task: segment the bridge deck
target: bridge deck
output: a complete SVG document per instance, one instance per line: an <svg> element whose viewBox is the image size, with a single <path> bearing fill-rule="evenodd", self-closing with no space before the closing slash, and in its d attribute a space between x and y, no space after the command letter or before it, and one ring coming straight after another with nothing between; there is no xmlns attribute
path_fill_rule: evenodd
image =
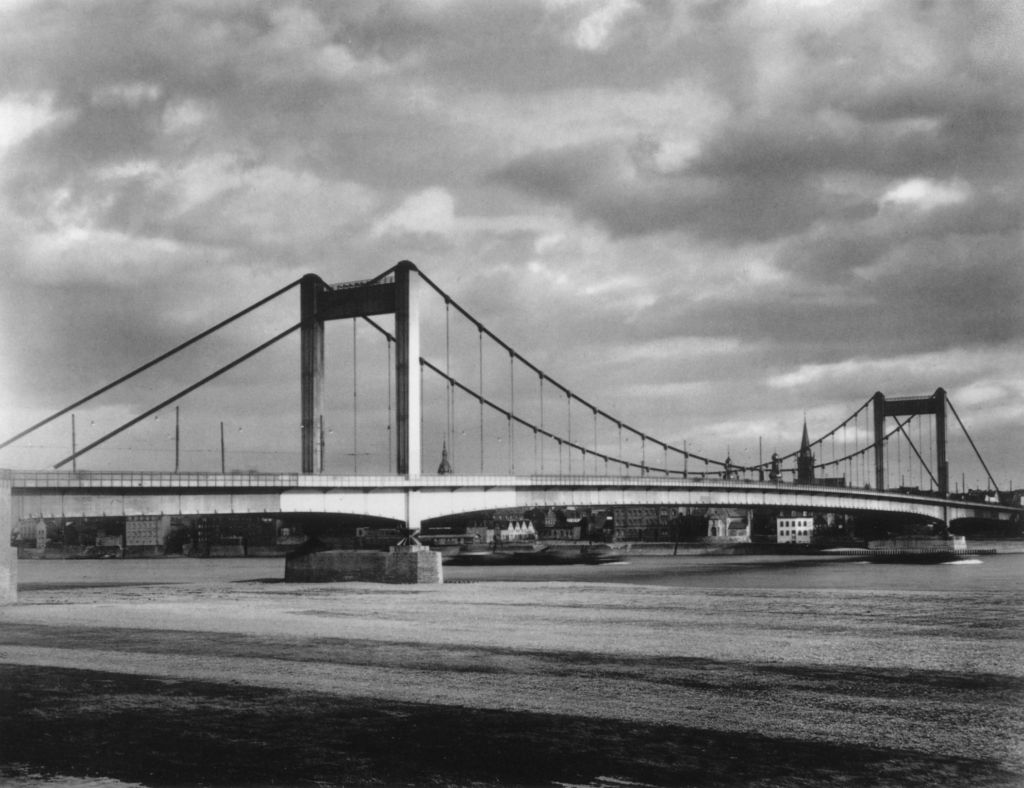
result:
<svg viewBox="0 0 1024 788"><path fill-rule="evenodd" d="M993 516L1021 515L1020 508L943 499L933 495L918 495L858 488L739 480L712 480L653 475L640 476L480 475L424 475L413 477L393 475L334 475L291 473L211 473L52 471L9 471L14 497L73 496L108 493L144 495L151 494L278 494L311 495L345 491L366 494L439 494L461 491L486 497L487 491L517 491L519 499L541 505L550 496L553 505L572 505L567 495L578 491L582 505L613 500L615 490L621 493L622 505L641 502L642 492L657 494L658 502L667 501L679 492L679 505L801 505L807 508L847 508L933 512L969 510Z"/></svg>

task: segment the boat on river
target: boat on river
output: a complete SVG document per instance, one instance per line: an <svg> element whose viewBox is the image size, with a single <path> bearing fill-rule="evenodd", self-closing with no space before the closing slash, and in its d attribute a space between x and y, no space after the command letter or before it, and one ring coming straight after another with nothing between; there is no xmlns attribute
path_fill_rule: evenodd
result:
<svg viewBox="0 0 1024 788"><path fill-rule="evenodd" d="M935 536L909 536L870 541L868 545L869 551L869 560L873 563L939 564L975 556L993 554L995 550L968 549L965 536L945 535Z"/></svg>
<svg viewBox="0 0 1024 788"><path fill-rule="evenodd" d="M532 553L523 553L518 556L520 563L535 564L600 564L618 562L623 560L622 555L605 543L581 545L554 545L546 547Z"/></svg>
<svg viewBox="0 0 1024 788"><path fill-rule="evenodd" d="M465 545L455 554L446 559L445 563L456 565L500 565L601 564L623 561L622 554L608 545L602 543L581 545L553 545L542 547L532 545L518 549L494 549L485 545Z"/></svg>
<svg viewBox="0 0 1024 788"><path fill-rule="evenodd" d="M446 556L443 563L455 565L504 565L513 563L516 554L508 551L496 550L486 545L478 544L463 545L454 555Z"/></svg>

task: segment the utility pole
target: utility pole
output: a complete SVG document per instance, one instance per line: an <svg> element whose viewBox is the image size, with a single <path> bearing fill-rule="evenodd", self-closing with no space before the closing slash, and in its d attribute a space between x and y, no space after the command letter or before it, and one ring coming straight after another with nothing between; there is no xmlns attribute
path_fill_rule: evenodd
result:
<svg viewBox="0 0 1024 788"><path fill-rule="evenodd" d="M75 418L75 414L71 413L71 436L72 458L72 470L76 472L77 471L76 448L76 437Z"/></svg>
<svg viewBox="0 0 1024 788"><path fill-rule="evenodd" d="M175 411L175 463L174 472L179 473L180 451L180 439L179 406L175 406Z"/></svg>
<svg viewBox="0 0 1024 788"><path fill-rule="evenodd" d="M221 459L221 473L223 474L226 472L225 467L225 447L224 426L224 422L220 421L220 437Z"/></svg>

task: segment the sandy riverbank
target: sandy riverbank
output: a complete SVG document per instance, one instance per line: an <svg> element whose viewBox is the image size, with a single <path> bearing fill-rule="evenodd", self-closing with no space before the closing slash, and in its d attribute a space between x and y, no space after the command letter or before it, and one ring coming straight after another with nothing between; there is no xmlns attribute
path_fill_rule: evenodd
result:
<svg viewBox="0 0 1024 788"><path fill-rule="evenodd" d="M580 582L471 583L426 587L341 584L302 586L264 579L214 577L173 583L30 582L18 606L0 609L0 774L33 785L55 776L93 776L146 785L362 784L603 785L622 779L649 785L816 785L838 782L875 785L1024 785L1024 666L1018 599L985 592L954 599L932 593L769 589L700 589Z"/></svg>

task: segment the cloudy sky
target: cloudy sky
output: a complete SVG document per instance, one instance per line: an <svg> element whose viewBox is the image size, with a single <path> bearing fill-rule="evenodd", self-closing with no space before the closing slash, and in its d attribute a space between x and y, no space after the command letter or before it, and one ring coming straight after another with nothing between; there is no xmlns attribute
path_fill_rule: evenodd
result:
<svg viewBox="0 0 1024 788"><path fill-rule="evenodd" d="M333 283L366 278L408 258L521 354L595 404L659 438L743 462L796 448L805 416L813 436L831 428L878 390L893 396L947 391L1000 483L1024 486L1022 205L1024 200L1024 6L1014 1L838 0L576 0L262 3L249 0L3 0L0 14L0 441L309 271ZM291 338L182 401L183 468L218 470L217 423L225 422L232 466L298 470L298 343ZM352 326L330 324L328 471L386 466L384 428L348 413L353 396L382 412L387 347L364 324L356 330L357 374L352 386ZM297 301L293 292L214 341L75 412L79 447L296 321ZM173 406L78 461L81 468L168 467ZM49 467L69 453L69 415L0 453L0 466ZM425 300L425 353L444 365L444 302ZM456 404L456 453L465 471L479 417L470 403ZM951 477L975 487L985 474L954 446ZM515 373L519 409L538 408L533 385ZM447 426L425 434L424 465L434 464ZM486 364L485 388L496 393L509 373L498 361ZM459 370L476 348L473 331L455 341Z"/></svg>

